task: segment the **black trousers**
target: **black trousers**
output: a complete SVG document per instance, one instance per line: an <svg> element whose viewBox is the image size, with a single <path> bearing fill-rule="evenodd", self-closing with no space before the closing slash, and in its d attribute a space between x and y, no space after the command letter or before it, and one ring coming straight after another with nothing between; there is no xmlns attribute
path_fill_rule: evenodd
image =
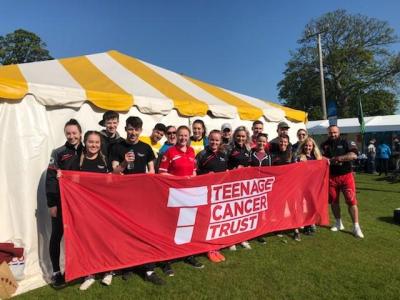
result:
<svg viewBox="0 0 400 300"><path fill-rule="evenodd" d="M386 176L388 173L388 167L389 159L386 159L378 158L379 170L379 175L384 172Z"/></svg>
<svg viewBox="0 0 400 300"><path fill-rule="evenodd" d="M49 252L52 265L53 269L53 272L57 272L60 271L60 245L63 235L63 223L62 219L61 208L57 206L57 217L52 217L51 220L52 230L50 239Z"/></svg>

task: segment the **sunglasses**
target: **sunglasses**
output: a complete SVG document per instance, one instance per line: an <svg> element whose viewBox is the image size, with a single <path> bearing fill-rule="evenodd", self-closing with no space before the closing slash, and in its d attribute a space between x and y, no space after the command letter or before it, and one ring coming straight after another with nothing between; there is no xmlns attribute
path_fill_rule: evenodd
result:
<svg viewBox="0 0 400 300"><path fill-rule="evenodd" d="M168 132L165 134L169 135L176 134L176 131L172 131L174 132Z"/></svg>

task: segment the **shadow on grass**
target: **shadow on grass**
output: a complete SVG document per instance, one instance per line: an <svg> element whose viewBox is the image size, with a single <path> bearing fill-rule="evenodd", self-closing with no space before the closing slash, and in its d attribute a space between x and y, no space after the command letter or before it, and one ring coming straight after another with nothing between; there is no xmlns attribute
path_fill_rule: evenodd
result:
<svg viewBox="0 0 400 300"><path fill-rule="evenodd" d="M331 231L331 226L329 225L318 225L319 228L324 229L334 234L338 232L335 232ZM353 237L353 232L349 230L340 230L340 232L345 234L352 235Z"/></svg>
<svg viewBox="0 0 400 300"><path fill-rule="evenodd" d="M378 192L383 192L396 193L400 193L400 191L389 190L381 189L367 188L361 187L357 187L357 190L373 191Z"/></svg>
<svg viewBox="0 0 400 300"><path fill-rule="evenodd" d="M379 177L372 180L379 182L385 182L392 183L392 184L397 182L400 182L399 179L400 181L400 179L399 175L395 175L392 174L388 175L387 175L383 177Z"/></svg>
<svg viewBox="0 0 400 300"><path fill-rule="evenodd" d="M377 220L379 220L379 221L387 223L396 225L400 225L400 224L396 223L393 218L394 217L385 216L383 217L378 217Z"/></svg>

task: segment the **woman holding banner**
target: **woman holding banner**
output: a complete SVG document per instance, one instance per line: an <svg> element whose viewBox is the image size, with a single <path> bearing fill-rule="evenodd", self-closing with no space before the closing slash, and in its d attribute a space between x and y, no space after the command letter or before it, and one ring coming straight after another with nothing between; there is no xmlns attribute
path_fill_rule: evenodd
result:
<svg viewBox="0 0 400 300"><path fill-rule="evenodd" d="M268 135L263 133L259 133L257 137L255 143L256 141L256 146L252 149L251 153L251 157L250 166L255 167L271 166L271 156L268 151L268 139ZM257 241L261 243L262 244L266 244L266 239L261 236L257 238Z"/></svg>
<svg viewBox="0 0 400 300"><path fill-rule="evenodd" d="M314 140L310 137L307 137L300 145L298 149L297 155L295 159L298 163L300 161L317 160L321 160L322 156L320 151Z"/></svg>
<svg viewBox="0 0 400 300"><path fill-rule="evenodd" d="M272 165L275 166L283 165L292 163L294 161L293 158L292 148L290 147L289 136L284 134L278 137L278 149L276 149L276 151L272 153ZM294 240L300 242L301 240L300 233L298 228L297 228L295 229L294 230L294 237L293 235Z"/></svg>
<svg viewBox="0 0 400 300"><path fill-rule="evenodd" d="M177 131L177 140L176 145L169 148L165 153L162 158L159 169L159 174L169 174L177 176L196 176L196 169L195 152L193 148L189 146L190 136L190 129L186 126L180 126ZM185 262L191 265L196 268L202 268L205 266L197 260L194 256L190 256L185 259ZM170 266L170 262L166 262L162 268L165 273L170 276L174 274Z"/></svg>
<svg viewBox="0 0 400 300"><path fill-rule="evenodd" d="M63 235L63 226L61 208L61 200L57 172L60 170L69 170L73 169L73 163L76 158L81 156L83 146L81 142L81 138L82 132L81 127L77 120L71 119L64 125L64 133L67 141L64 145L52 151L50 160L46 175L46 190L47 204L49 208L49 212L51 217L51 233L49 251L51 261L53 269L53 273L51 279L51 283L54 288L60 288L65 285L64 275L61 273L60 266L60 245Z"/></svg>
<svg viewBox="0 0 400 300"><path fill-rule="evenodd" d="M268 137L266 134L262 133L257 136L256 141L256 146L251 152L251 158L250 165L254 167L269 166L271 166L271 157L267 150L266 152L266 147L268 143Z"/></svg>
<svg viewBox="0 0 400 300"><path fill-rule="evenodd" d="M296 162L312 160L321 160L322 156L320 151L314 140L310 137L307 137L299 146L297 150L297 155L295 159ZM316 232L316 227L313 223L312 225L304 227L304 234L309 235L310 235Z"/></svg>
<svg viewBox="0 0 400 300"><path fill-rule="evenodd" d="M84 149L82 153L79 157L74 157L74 163L73 170L88 172L103 173L109 173L111 170L108 165L106 157L102 154L101 150L102 144L102 138L100 132L96 131L87 131L84 136ZM83 282L80 286L79 290L87 290L95 281L94 275L90 275L85 277ZM102 283L107 286L111 285L113 274L114 273L110 272L105 274L102 280Z"/></svg>
<svg viewBox="0 0 400 300"><path fill-rule="evenodd" d="M216 172L223 172L227 170L227 161L226 154L221 151L222 137L220 130L212 130L208 137L209 145L205 147L206 148L196 155L197 169L197 174L199 175ZM207 252L209 260L216 263L220 262L225 261L225 257L217 250Z"/></svg>
<svg viewBox="0 0 400 300"><path fill-rule="evenodd" d="M249 132L245 126L240 126L235 129L233 135L233 139L232 143L228 147L227 151L228 163L228 169L233 169L245 167L249 166L251 161L250 142L251 141ZM241 244L244 248L250 250L251 247L248 241L243 241ZM236 251L236 245L232 245L229 249L232 251Z"/></svg>

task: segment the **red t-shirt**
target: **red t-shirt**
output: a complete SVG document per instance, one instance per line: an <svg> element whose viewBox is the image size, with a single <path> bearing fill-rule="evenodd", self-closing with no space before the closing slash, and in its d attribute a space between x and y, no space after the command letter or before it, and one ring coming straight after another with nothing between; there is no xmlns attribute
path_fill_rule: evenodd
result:
<svg viewBox="0 0 400 300"><path fill-rule="evenodd" d="M180 176L189 176L193 175L193 171L196 170L195 155L194 149L191 147L187 147L187 151L183 152L179 146L173 146L168 149L163 156L160 164L159 171L167 172L173 175Z"/></svg>

